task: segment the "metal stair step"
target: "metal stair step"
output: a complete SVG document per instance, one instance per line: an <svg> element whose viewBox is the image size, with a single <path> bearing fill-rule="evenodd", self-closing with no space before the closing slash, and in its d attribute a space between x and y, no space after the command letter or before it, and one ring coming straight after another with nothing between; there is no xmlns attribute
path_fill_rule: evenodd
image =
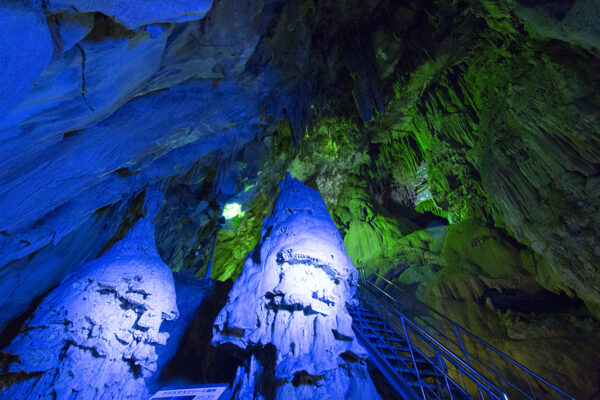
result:
<svg viewBox="0 0 600 400"><path fill-rule="evenodd" d="M412 359L410 356L406 357L398 356L396 355L395 357L388 354L383 354L386 358L395 360L397 359L408 365L412 368L411 366L412 364ZM434 368L430 361L425 359L419 358L415 358L415 362L419 365L419 368L423 368L423 366L425 366L430 369Z"/></svg>
<svg viewBox="0 0 600 400"><path fill-rule="evenodd" d="M355 316L361 316L371 318L375 318L379 319L380 317L374 312L370 310L362 309L364 310L348 309L350 315Z"/></svg>
<svg viewBox="0 0 600 400"><path fill-rule="evenodd" d="M364 329L369 330L376 330L382 333L384 332L388 335L385 336L393 337L397 337L400 335L397 335L395 331L387 326L383 325L363 324L355 324L359 329L364 330Z"/></svg>
<svg viewBox="0 0 600 400"><path fill-rule="evenodd" d="M366 308L360 305L356 306L352 306L346 307L350 310L354 310L362 312L372 312L372 310L368 308Z"/></svg>
<svg viewBox="0 0 600 400"><path fill-rule="evenodd" d="M416 300L410 292L406 293L402 287L397 287L390 281L367 268L361 268L357 300L352 306L348 305L347 309L353 320L352 326L361 342L369 352L375 365L399 394L401 398L412 398L470 400L474 399L467 391L467 385L475 387L473 383L465 383L465 377L477 380L478 371L466 365L454 365L460 376L447 372L445 357L441 358L440 354L455 351L447 348L438 339L438 335L443 343L447 340L456 345L451 338L456 336L462 347L461 332L472 336L484 346L497 352L518 367L522 367L518 363L489 345L439 313ZM503 398L496 395L498 390L493 384L481 383L483 392L489 394L486 398ZM445 321L433 334L427 326L431 327L429 318ZM489 367L482 362L482 366L497 374L497 366ZM387 293L388 286L401 290ZM415 341L412 335L406 337L411 331L417 336ZM557 389L553 388L568 398L572 398ZM461 376L463 388L457 382ZM455 357L463 359L460 351ZM530 372L534 378L538 376ZM470 374L476 374L474 379ZM445 335L448 329L449 336Z"/></svg>
<svg viewBox="0 0 600 400"><path fill-rule="evenodd" d="M380 354L398 374L402 376L409 385L416 390L420 392L420 387L414 367L410 351L405 338L389 327L384 320L370 310L362 307L347 308L353 319L353 324L367 340L369 340ZM436 371L430 360L422 355L418 352L414 354L416 365L417 363L420 378L432 378L438 381L440 376ZM438 390L437 384L422 382L423 388L428 392L434 392Z"/></svg>
<svg viewBox="0 0 600 400"><path fill-rule="evenodd" d="M384 337L380 335L376 335L369 333L363 333L364 336L368 338L371 342L376 343L386 343L387 341L397 343L406 344L406 342L402 337L395 335L390 335L392 336L387 335Z"/></svg>
<svg viewBox="0 0 600 400"><path fill-rule="evenodd" d="M410 350L408 347L404 346L393 346L395 345L380 342L376 342L375 344L374 342L375 347L381 351L391 351L395 353L400 352L409 352Z"/></svg>
<svg viewBox="0 0 600 400"><path fill-rule="evenodd" d="M384 355L391 354L402 359L406 359L404 358L410 359L410 350L409 348L405 346L399 347L390 346L383 344L378 345L380 346L376 346L377 350L378 351Z"/></svg>
<svg viewBox="0 0 600 400"><path fill-rule="evenodd" d="M355 317L357 318L353 318L354 323L362 324L375 325L383 326L387 326L388 324L381 320L369 319L365 319L361 317Z"/></svg>
<svg viewBox="0 0 600 400"><path fill-rule="evenodd" d="M381 324L368 323L368 322L363 321L361 322L355 322L354 325L358 327L369 327L376 328L374 327L380 328L384 328L389 331L395 333L392 328L389 327L389 325Z"/></svg>
<svg viewBox="0 0 600 400"><path fill-rule="evenodd" d="M433 390L436 390L437 388L438 387L434 384L426 383L427 382L422 382L423 387L426 388ZM408 383L411 387L418 388L420 387L420 385L418 381L408 381Z"/></svg>
<svg viewBox="0 0 600 400"><path fill-rule="evenodd" d="M379 340L382 339L381 333L385 333L387 338L391 339L395 336L395 332L389 329L379 329L368 326L362 325L364 326L360 326L360 331L362 331L364 336L369 337L367 338L371 339ZM364 332L365 331L375 332L376 334ZM394 335L394 336L387 336L389 335Z"/></svg>
<svg viewBox="0 0 600 400"><path fill-rule="evenodd" d="M393 328L381 321L373 321L359 320L355 320L354 323L355 324L359 326L369 326L381 328L385 328L389 330L393 330Z"/></svg>
<svg viewBox="0 0 600 400"><path fill-rule="evenodd" d="M435 370L431 369L421 369L420 367L419 371L419 375L422 377L426 376L427 377L436 377L439 375ZM394 366L394 369L401 374L408 374L415 375L416 377L416 373L413 368L401 367Z"/></svg>
<svg viewBox="0 0 600 400"><path fill-rule="evenodd" d="M382 319L378 316L372 314L356 313L349 313L352 318L355 319L362 319L370 321L382 321Z"/></svg>

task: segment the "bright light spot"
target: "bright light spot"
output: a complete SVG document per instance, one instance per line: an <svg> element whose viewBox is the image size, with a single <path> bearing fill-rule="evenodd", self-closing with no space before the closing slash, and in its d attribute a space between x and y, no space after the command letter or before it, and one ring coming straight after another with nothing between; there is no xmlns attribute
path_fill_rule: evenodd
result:
<svg viewBox="0 0 600 400"><path fill-rule="evenodd" d="M237 203L230 203L226 204L223 210L222 215L227 221L236 217L242 217L245 215L245 211L242 211L242 207L241 204Z"/></svg>
<svg viewBox="0 0 600 400"><path fill-rule="evenodd" d="M258 184L252 184L254 185L250 185L246 187L245 186L244 192L247 192L256 186Z"/></svg>

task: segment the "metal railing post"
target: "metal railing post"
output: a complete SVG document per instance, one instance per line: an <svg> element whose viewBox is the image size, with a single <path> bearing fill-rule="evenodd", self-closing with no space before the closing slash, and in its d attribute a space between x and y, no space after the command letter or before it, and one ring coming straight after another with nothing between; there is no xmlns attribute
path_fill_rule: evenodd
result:
<svg viewBox="0 0 600 400"><path fill-rule="evenodd" d="M468 354L466 350L462 340L458 331L457 325L455 324L453 324L454 329L460 345L462 351L465 357L466 361L469 365L471 365L470 358L469 360Z"/></svg>
<svg viewBox="0 0 600 400"><path fill-rule="evenodd" d="M401 369L400 362L396 346L392 345L391 341L389 339L388 341L388 345L394 356L398 370L399 372ZM388 326L390 330L390 331L394 331L392 327L391 320L390 312L389 311L389 307L386 306L386 310ZM386 332L386 337L388 337Z"/></svg>
<svg viewBox="0 0 600 400"><path fill-rule="evenodd" d="M404 317L400 317L406 339L407 344L410 352L412 363L413 361L413 366L415 370L418 382L420 386L421 392L424 400L427 400L425 394L422 382L422 380L420 377L419 370L415 359L413 350L412 346L406 327L404 320Z"/></svg>
<svg viewBox="0 0 600 400"><path fill-rule="evenodd" d="M458 339L459 343L464 355L467 362L471 367L472 365L462 339L459 331L457 325L453 323L453 326ZM486 400L483 394L479 385L480 384L476 384L476 386L480 395L482 399L482 400Z"/></svg>
<svg viewBox="0 0 600 400"><path fill-rule="evenodd" d="M564 399L575 400L555 386L446 317L408 294L384 277L364 266L359 269L360 297L364 297L365 305L373 303L383 320L381 326L377 324L378 341L381 340L393 354L400 371L400 365L410 368L407 358L400 359L397 348L392 346L390 338L399 333L392 326L392 317L396 326L400 320L415 372L423 398L427 399L426 393L438 398L437 391L441 390L441 395L445 397L439 372L443 373L446 386L450 398L454 398L452 391L470 396L465 377L470 380L469 388L472 393L475 385L482 399L501 400L508 400L508 393L515 393L532 400L536 398L536 385L541 387L542 393L549 390ZM429 387L422 378L417 360L434 365L435 374L438 378L438 386ZM427 351L431 356L432 350L447 364L451 369L438 367L436 360L427 359ZM412 309L404 310L399 307L412 303ZM497 365L493 354L506 364ZM418 346L427 345L427 350L424 354ZM407 318L405 312L415 314L415 318ZM371 278L376 278L374 283L367 280L367 271ZM453 329L458 343L452 338L451 329ZM392 334L387 333L386 324L387 323ZM413 341L409 336L409 327L413 335ZM485 352L489 358L485 362ZM437 327L430 325L431 320ZM452 378L456 371L457 377ZM462 389L460 383L462 379Z"/></svg>

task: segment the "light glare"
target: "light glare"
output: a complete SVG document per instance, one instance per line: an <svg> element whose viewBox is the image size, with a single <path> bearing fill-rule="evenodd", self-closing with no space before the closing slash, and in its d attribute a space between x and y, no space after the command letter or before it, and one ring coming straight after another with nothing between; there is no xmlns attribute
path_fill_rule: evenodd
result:
<svg viewBox="0 0 600 400"><path fill-rule="evenodd" d="M242 207L241 204L237 203L233 202L235 203L230 203L226 204L223 210L222 215L226 220L229 220L239 216L240 218L244 216L246 211L242 211Z"/></svg>

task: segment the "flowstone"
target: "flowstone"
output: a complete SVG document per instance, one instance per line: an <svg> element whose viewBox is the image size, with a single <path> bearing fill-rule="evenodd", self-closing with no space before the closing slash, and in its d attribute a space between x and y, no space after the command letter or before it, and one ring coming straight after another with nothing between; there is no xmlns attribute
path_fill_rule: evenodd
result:
<svg viewBox="0 0 600 400"><path fill-rule="evenodd" d="M379 399L378 395L368 374L365 363L367 353L357 342L351 327L352 320L346 310L346 303L352 302L356 289L358 273L345 252L342 239L327 210L326 205L317 191L288 176L281 183L281 193L277 199L273 215L265 219L261 233L261 240L247 258L243 271L230 292L228 302L216 318L213 330L213 345L229 343L246 350L249 355L247 362L238 369L233 389L236 399Z"/></svg>
<svg viewBox="0 0 600 400"><path fill-rule="evenodd" d="M156 371L157 361L156 346L165 344L169 335L159 330L163 320L172 320L178 317L175 289L171 270L160 259L154 243L154 228L150 219L160 203L160 193L146 196L146 218L140 219L124 238L98 258L81 266L45 298L20 333L7 348L2 350L5 356L15 358L7 369L17 382L0 393L0 399L141 399L149 397L144 380Z"/></svg>

